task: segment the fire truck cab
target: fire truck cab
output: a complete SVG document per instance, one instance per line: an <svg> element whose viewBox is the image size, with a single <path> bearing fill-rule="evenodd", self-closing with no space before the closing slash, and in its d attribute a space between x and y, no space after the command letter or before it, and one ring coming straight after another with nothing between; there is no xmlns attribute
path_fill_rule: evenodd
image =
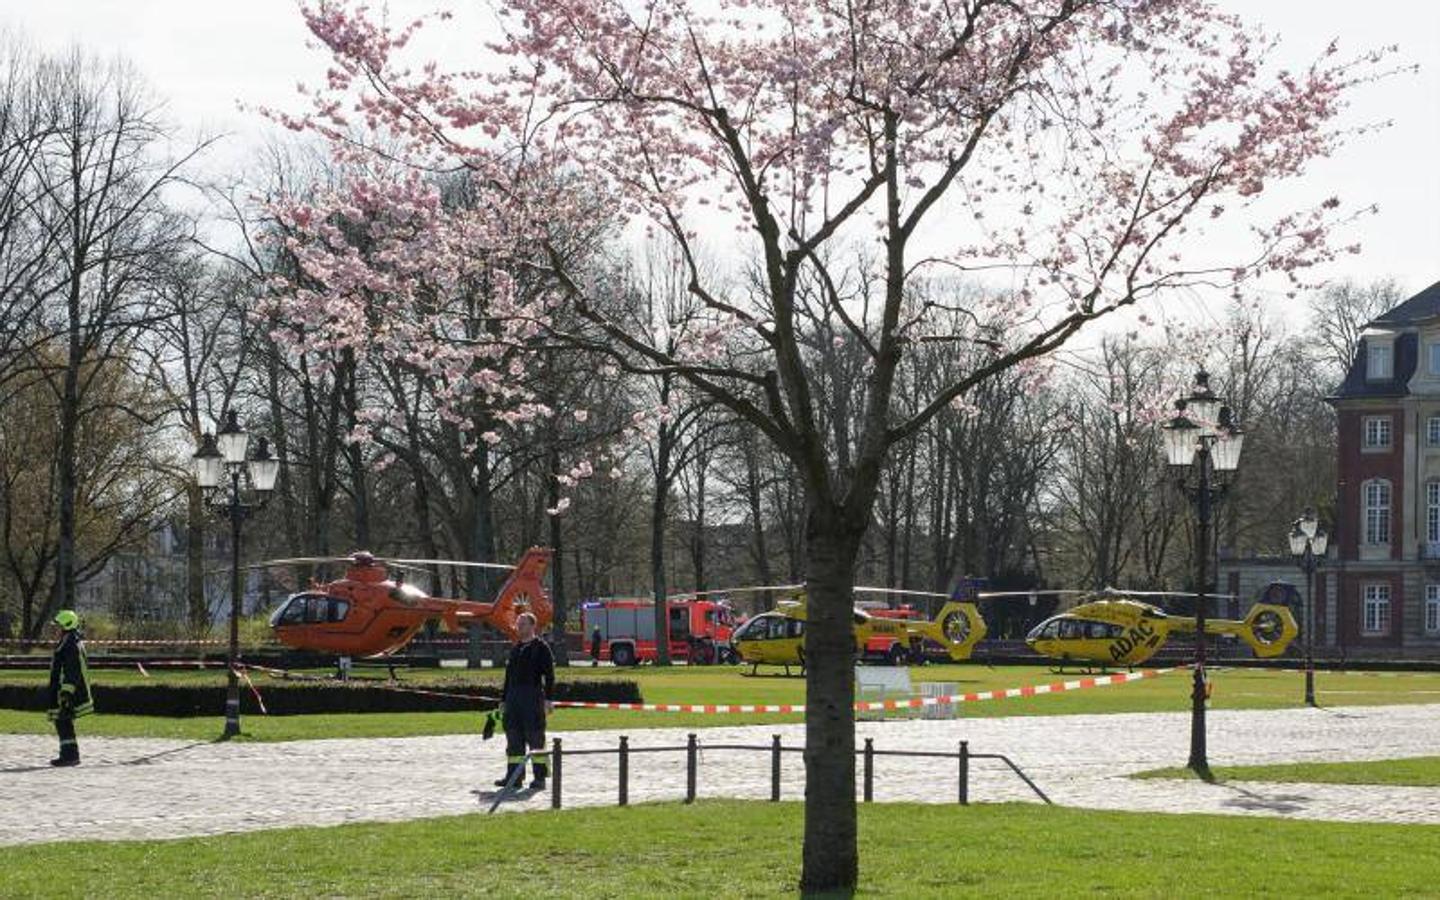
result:
<svg viewBox="0 0 1440 900"><path fill-rule="evenodd" d="M902 665L908 662L923 662L925 654L922 640L910 635L902 627L897 634L888 629L873 629L865 641L862 656L871 659L882 659L893 665ZM910 604L905 604L892 608L879 601L861 601L855 606L864 610L874 619L896 620L902 623L910 621L923 621L927 618Z"/></svg>
<svg viewBox="0 0 1440 900"><path fill-rule="evenodd" d="M655 661L658 655L653 602L642 598L586 602L581 606L584 638L588 650L595 628L600 631L600 659L613 661L616 666L636 665L645 661ZM668 638L670 658L694 664L732 663L738 661L729 640L736 626L736 612L724 601L694 599L668 601Z"/></svg>

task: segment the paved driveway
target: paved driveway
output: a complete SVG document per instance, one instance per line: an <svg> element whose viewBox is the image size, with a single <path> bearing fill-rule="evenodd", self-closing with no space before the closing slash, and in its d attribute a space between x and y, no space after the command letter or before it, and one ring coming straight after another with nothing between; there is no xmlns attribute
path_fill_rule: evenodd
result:
<svg viewBox="0 0 1440 900"><path fill-rule="evenodd" d="M80 838L121 839L172 837L302 825L409 819L472 812L489 806L491 781L503 767L503 741L481 742L477 736L329 740L266 744L210 744L162 740L81 738L86 764L76 769L52 770L45 764L54 749L53 737L0 734L0 845ZM969 740L972 753L1004 752L1025 769L1056 803L1093 808L1223 813L1359 821L1440 823L1440 789L1333 785L1207 785L1196 782L1131 780L1127 773L1184 762L1188 746L1188 714L1137 714L868 722L857 727L878 748L955 749L960 739ZM1211 764L1374 759L1440 753L1440 704L1382 707L1210 712ZM876 763L876 799L953 803L957 792L954 761L881 759ZM767 798L770 784L769 755L701 749L699 796ZM685 785L684 754L636 754L631 761L630 802L683 798ZM565 806L608 805L616 801L615 757L572 757L564 767ZM972 766L971 801L1036 800L1027 788L997 762L976 761ZM765 743L777 732L788 745L802 743L803 725L712 728L700 732L701 744ZM685 732L678 728L633 732L632 747L684 743ZM567 749L616 745L617 731L562 734ZM785 754L784 797L803 797L803 768L798 754ZM549 793L505 802L502 811L549 808Z"/></svg>

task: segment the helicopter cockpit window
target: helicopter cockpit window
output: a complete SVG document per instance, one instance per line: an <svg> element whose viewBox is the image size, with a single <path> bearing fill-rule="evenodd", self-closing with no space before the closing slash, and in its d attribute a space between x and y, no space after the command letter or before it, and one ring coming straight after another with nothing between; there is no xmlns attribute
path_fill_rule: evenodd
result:
<svg viewBox="0 0 1440 900"><path fill-rule="evenodd" d="M757 617L749 620L741 626L739 630L733 635L733 640L758 640L768 638L768 619L764 617Z"/></svg>
<svg viewBox="0 0 1440 900"><path fill-rule="evenodd" d="M276 612L272 619L272 625L290 625L303 623L305 617L306 601L305 596L294 596Z"/></svg>
<svg viewBox="0 0 1440 900"><path fill-rule="evenodd" d="M1113 633L1115 627L1107 623L1091 621L1087 623L1088 633L1088 637L1095 639L1107 639L1115 636Z"/></svg>
<svg viewBox="0 0 1440 900"><path fill-rule="evenodd" d="M1062 619L1060 622L1059 638L1063 640L1066 639L1080 639L1085 637L1085 632L1087 623L1081 621L1070 619Z"/></svg>
<svg viewBox="0 0 1440 900"><path fill-rule="evenodd" d="M308 624L322 623L327 621L328 616L329 598L324 596L311 596L308 600L305 619Z"/></svg>

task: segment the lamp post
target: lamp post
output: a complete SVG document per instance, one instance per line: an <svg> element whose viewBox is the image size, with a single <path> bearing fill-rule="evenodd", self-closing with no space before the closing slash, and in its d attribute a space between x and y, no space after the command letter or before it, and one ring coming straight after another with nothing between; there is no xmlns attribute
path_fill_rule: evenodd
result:
<svg viewBox="0 0 1440 900"><path fill-rule="evenodd" d="M207 504L218 513L227 516L231 527L232 566L229 635L227 659L228 681L224 735L227 739L240 733L239 688L237 668L241 586L240 563L241 525L246 517L264 506L274 487L279 471L279 461L271 455L266 437L260 438L254 454L246 461L250 435L239 426L236 411L229 410L217 434L205 433L199 448L192 458L193 472Z"/></svg>
<svg viewBox="0 0 1440 900"><path fill-rule="evenodd" d="M1195 614L1196 646L1192 690L1192 719L1190 757L1186 766L1202 777L1209 777L1206 743L1205 709L1206 695L1206 650L1205 627L1208 598L1208 577L1207 568L1213 505L1225 488L1215 477L1216 473L1232 472L1237 468L1243 441L1243 433L1233 420L1230 409L1210 388L1208 374L1202 370L1197 373L1191 395L1176 401L1177 414L1162 426L1166 456L1178 487L1195 503L1197 514L1196 574L1198 595Z"/></svg>
<svg viewBox="0 0 1440 900"><path fill-rule="evenodd" d="M1306 592L1304 616L1305 656L1305 705L1315 707L1313 652L1314 613L1313 576L1324 557L1328 542L1328 535L1319 525L1313 509L1307 509L1302 516L1295 521L1289 536L1290 549L1306 578Z"/></svg>

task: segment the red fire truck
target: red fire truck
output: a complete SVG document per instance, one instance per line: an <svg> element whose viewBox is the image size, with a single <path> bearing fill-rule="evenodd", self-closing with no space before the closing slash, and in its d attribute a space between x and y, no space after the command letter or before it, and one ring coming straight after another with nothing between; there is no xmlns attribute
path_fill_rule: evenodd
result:
<svg viewBox="0 0 1440 900"><path fill-rule="evenodd" d="M583 638L585 648L589 650L594 629L599 628L601 640L600 659L613 661L617 666L629 666L657 659L653 601L641 599L604 600L582 603ZM724 601L695 599L668 601L668 634L670 658L695 664L732 663L738 660L729 641L737 623L735 611Z"/></svg>
<svg viewBox="0 0 1440 900"><path fill-rule="evenodd" d="M908 662L920 662L924 657L925 649L922 643L917 640L913 646L890 634L875 634L866 641L864 656L871 659L883 658L892 665L902 665ZM923 621L927 617L908 603L892 608L880 601L861 601L854 604L876 618L891 619L903 621Z"/></svg>

